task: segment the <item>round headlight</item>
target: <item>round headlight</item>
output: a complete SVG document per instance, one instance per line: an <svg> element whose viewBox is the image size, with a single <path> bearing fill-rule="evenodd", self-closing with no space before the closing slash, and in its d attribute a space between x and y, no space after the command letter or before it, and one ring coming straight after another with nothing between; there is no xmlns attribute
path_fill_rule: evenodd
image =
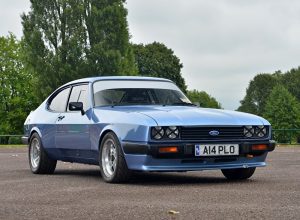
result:
<svg viewBox="0 0 300 220"><path fill-rule="evenodd" d="M253 137L255 131L254 130L253 126L245 126L244 129L244 134L245 136L251 138L249 137Z"/></svg>
<svg viewBox="0 0 300 220"><path fill-rule="evenodd" d="M266 136L267 132L267 130L265 126L259 125L261 126L257 126L256 129L256 131L255 132L258 137L262 137Z"/></svg>
<svg viewBox="0 0 300 220"><path fill-rule="evenodd" d="M151 133L152 138L155 138L153 139L159 140L163 138L164 134L165 133L163 128L160 126L155 126L157 127L153 127Z"/></svg>
<svg viewBox="0 0 300 220"><path fill-rule="evenodd" d="M169 126L166 130L166 134L168 138L172 139L176 139L178 137L179 133L179 131L177 127L175 126Z"/></svg>

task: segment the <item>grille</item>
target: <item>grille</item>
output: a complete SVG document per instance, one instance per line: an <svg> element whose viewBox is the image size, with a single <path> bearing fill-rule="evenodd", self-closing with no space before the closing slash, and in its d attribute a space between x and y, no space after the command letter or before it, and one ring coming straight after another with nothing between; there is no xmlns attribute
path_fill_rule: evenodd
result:
<svg viewBox="0 0 300 220"><path fill-rule="evenodd" d="M240 139L245 139L244 133L244 129L243 125L238 127L181 127L181 139L184 140L224 140L229 139L227 140ZM218 131L219 133L220 134L214 136L209 134L210 131Z"/></svg>

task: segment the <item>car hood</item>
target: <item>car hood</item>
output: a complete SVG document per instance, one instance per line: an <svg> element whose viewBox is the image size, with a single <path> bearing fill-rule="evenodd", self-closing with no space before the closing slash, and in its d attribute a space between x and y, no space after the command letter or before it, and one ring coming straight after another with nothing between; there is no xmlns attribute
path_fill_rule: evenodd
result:
<svg viewBox="0 0 300 220"><path fill-rule="evenodd" d="M199 125L251 125L270 125L268 121L258 116L246 113L234 111L214 109L204 108L185 106L124 106L116 106L114 109L118 111L124 111L128 113L132 112L141 114L149 117L156 121L157 125L162 126L174 125L181 126L190 125L188 126Z"/></svg>

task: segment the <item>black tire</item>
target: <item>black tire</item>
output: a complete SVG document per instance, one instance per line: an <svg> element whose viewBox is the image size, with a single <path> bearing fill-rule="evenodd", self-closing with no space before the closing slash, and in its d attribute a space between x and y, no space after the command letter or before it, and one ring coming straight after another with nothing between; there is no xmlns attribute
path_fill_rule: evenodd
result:
<svg viewBox="0 0 300 220"><path fill-rule="evenodd" d="M108 132L104 137L101 143L99 151L99 164L102 177L105 182L112 183L119 183L128 181L130 178L132 173L133 172L128 169L121 146L118 139L114 133L112 132ZM114 170L111 169L112 173L110 174L109 174L107 166L104 158L106 154L107 156L108 144L111 143L115 146L110 148L114 148L115 157L114 159L116 164ZM113 165L109 166L112 167Z"/></svg>
<svg viewBox="0 0 300 220"><path fill-rule="evenodd" d="M248 168L230 169L223 169L221 170L224 176L229 180L244 180L250 178L254 173L256 168L254 167L252 168Z"/></svg>
<svg viewBox="0 0 300 220"><path fill-rule="evenodd" d="M30 168L33 174L53 174L56 167L57 161L55 160L50 159L47 154L43 147L42 142L38 134L36 133L35 133L31 136L28 148L28 155ZM33 152L31 154L31 151L35 151L35 155L39 157L39 161L33 161L34 155L33 157ZM36 144L38 144L39 148L39 150L35 150L37 149Z"/></svg>

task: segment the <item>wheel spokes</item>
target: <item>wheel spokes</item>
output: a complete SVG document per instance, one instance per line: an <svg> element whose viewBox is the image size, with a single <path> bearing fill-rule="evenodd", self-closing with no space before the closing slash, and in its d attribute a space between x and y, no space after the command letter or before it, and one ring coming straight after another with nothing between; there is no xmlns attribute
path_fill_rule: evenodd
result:
<svg viewBox="0 0 300 220"><path fill-rule="evenodd" d="M116 161L117 157L116 147L114 144L113 140L109 139L104 143L102 153L102 165L105 175L109 177L113 175L116 169L116 165L117 165Z"/></svg>
<svg viewBox="0 0 300 220"><path fill-rule="evenodd" d="M37 139L33 139L31 144L30 153L31 164L33 168L37 168L39 166L40 160L40 148L39 141Z"/></svg>

